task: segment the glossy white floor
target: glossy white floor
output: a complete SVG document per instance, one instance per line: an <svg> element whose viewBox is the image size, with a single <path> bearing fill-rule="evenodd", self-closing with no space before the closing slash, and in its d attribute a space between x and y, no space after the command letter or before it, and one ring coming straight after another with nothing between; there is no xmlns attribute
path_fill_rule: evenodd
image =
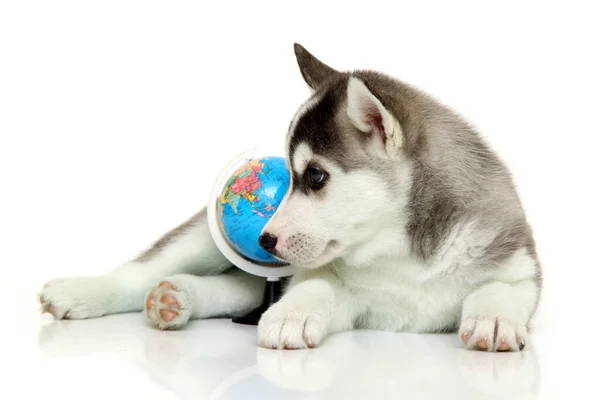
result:
<svg viewBox="0 0 600 400"><path fill-rule="evenodd" d="M465 399L528 399L597 398L594 367L598 357L594 334L597 323L591 319L580 319L574 312L575 324L554 323L554 318L537 318L536 327L531 336L531 347L520 353L490 354L463 350L456 335L426 335L357 331L331 336L320 348L304 351L275 351L256 347L256 327L238 325L224 319L192 322L185 330L165 332L148 327L140 314L125 314L80 321L54 321L48 316L39 316L35 302L29 297L34 291L29 289L11 294L12 298L21 299L27 311L14 316L17 322L8 331L9 337L4 340L3 359L11 372L3 390L20 394L14 398L31 398L42 394L48 398L77 399L143 398L148 399L418 399L458 398ZM570 304L564 303L567 308L555 307L559 322Z"/></svg>
<svg viewBox="0 0 600 400"><path fill-rule="evenodd" d="M43 327L39 335L39 350L48 367L55 365L71 365L72 370L82 374L87 370L91 374L103 373L93 364L102 363L109 370L117 369L130 375L138 374L144 377L147 385L160 386L174 398L190 399L235 399L376 398L442 398L451 393L458 398L483 398L492 397L533 399L539 394L541 379L540 364L535 351L498 355L462 351L456 337L448 335L406 335L378 332L356 332L332 336L321 348L307 351L279 351L257 348L254 328L236 325L226 320L201 321L180 332L161 332L144 327L139 316L121 315L90 321L60 322ZM68 392L62 382L56 390ZM113 396L120 395L116 389Z"/></svg>

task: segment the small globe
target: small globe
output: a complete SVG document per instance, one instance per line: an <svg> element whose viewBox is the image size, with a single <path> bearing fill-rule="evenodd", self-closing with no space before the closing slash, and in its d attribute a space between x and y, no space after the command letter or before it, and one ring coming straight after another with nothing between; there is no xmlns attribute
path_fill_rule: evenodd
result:
<svg viewBox="0 0 600 400"><path fill-rule="evenodd" d="M259 246L258 239L265 226L276 211L288 190L290 177L285 158L279 157L265 157L253 159L245 163L232 174L225 184L220 194L218 204L219 224L229 243L236 251L251 261L268 264L279 262L276 258Z"/></svg>

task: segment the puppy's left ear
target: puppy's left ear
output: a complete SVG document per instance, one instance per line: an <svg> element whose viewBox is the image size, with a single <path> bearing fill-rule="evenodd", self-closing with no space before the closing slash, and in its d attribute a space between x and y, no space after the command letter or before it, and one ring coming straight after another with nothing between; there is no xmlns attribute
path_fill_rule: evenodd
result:
<svg viewBox="0 0 600 400"><path fill-rule="evenodd" d="M388 157L393 157L397 155L402 145L403 136L401 126L397 119L385 108L381 102L367 87L362 80L352 76L349 79L347 90L347 114L353 125L360 131L369 136L371 145L373 150L380 155Z"/></svg>

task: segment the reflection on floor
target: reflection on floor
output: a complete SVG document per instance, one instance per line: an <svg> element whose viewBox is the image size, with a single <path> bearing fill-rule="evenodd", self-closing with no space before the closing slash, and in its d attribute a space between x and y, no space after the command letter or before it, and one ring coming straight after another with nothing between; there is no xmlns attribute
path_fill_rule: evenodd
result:
<svg viewBox="0 0 600 400"><path fill-rule="evenodd" d="M80 357L100 353L120 355L119 362L132 363L145 372L148 378L166 388L181 399L318 399L346 398L351 399L444 398L521 399L536 399L539 392L540 372L534 349L516 353L489 353L464 351L456 335L422 335L367 331L358 331L333 335L317 349L301 351L277 351L256 347L256 328L234 324L227 320L195 321L182 331L158 331L146 325L139 314L124 314L82 321L55 321L41 328L38 345L46 357L53 358Z"/></svg>

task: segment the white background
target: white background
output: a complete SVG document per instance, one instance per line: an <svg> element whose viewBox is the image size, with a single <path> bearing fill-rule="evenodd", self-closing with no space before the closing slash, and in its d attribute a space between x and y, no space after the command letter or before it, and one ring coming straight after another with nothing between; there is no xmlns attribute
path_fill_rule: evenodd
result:
<svg viewBox="0 0 600 400"><path fill-rule="evenodd" d="M600 264L598 257L598 171L600 63L598 59L600 30L594 2L424 2L366 2L259 2L51 1L7 1L0 3L0 230L3 306L0 331L3 358L10 358L14 376L8 383L27 391L97 385L98 379L135 383L124 365L97 372L100 376L78 376L73 363L46 369L34 343L40 325L35 293L45 281L56 276L99 274L126 260L204 205L214 177L230 158L251 147L268 142L273 152L281 155L289 120L308 92L297 67L292 46L297 41L330 66L341 69L371 68L386 72L426 90L473 122L508 164L514 175L537 240L546 284L537 325L542 369L542 398L583 390L594 381L597 349ZM95 386L95 394L159 394L161 389L143 389L135 384L118 391L115 385Z"/></svg>

